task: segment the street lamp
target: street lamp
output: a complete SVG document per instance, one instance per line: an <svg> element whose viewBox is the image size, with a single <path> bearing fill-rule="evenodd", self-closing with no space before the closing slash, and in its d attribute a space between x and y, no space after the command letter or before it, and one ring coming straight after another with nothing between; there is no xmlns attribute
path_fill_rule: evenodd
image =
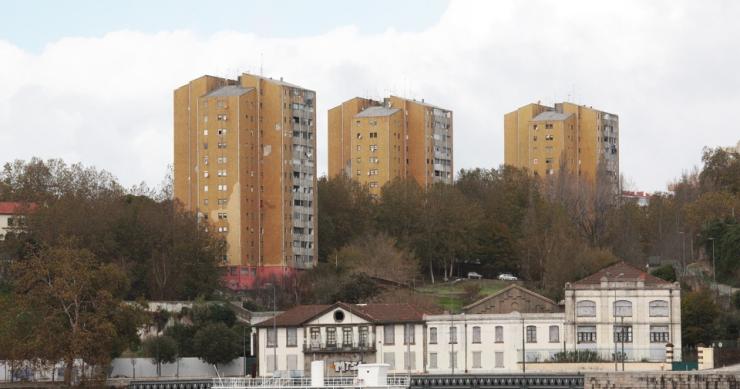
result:
<svg viewBox="0 0 740 389"><path fill-rule="evenodd" d="M273 291L273 319L272 317L273 325L273 333L274 337L273 350L273 375L274 377L277 370L277 347L278 341L277 343L278 338L276 328L276 311L277 313L276 304L276 287L275 283L266 283L262 286L271 286Z"/></svg>

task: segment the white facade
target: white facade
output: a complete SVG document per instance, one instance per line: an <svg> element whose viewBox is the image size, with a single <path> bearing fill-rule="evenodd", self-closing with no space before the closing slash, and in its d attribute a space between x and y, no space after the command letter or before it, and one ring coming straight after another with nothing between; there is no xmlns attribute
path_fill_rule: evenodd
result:
<svg viewBox="0 0 740 389"><path fill-rule="evenodd" d="M277 375L284 377L301 377L308 374L311 361L323 359L326 363L327 375L352 375L360 362L371 363L384 363L390 365L390 373L408 372L421 373L424 367L424 326L421 318L416 322L394 323L382 323L365 317L357 312L352 312L348 305L343 304L339 306L333 306L327 311L299 325L289 326L276 325L277 341L273 341L273 329L270 325L271 318L260 324L257 329L258 375L263 377ZM404 342L408 335L412 342Z"/></svg>
<svg viewBox="0 0 740 389"><path fill-rule="evenodd" d="M674 347L674 357L676 361L680 360L681 351L681 325L680 286L676 284L645 285L645 281L609 281L605 279L598 285L566 285L565 295L566 315L566 339L569 350L592 350L598 353L603 360L614 360L614 355L623 356L628 361L658 362L665 361L666 344L671 343Z"/></svg>
<svg viewBox="0 0 740 389"><path fill-rule="evenodd" d="M563 329L564 313L524 313L513 312L508 314L440 315L425 315L427 330L427 373L434 374L471 373L471 374L510 373L522 371L521 357L523 348L528 362L542 361L540 356L544 351L548 355L562 351L564 342Z"/></svg>

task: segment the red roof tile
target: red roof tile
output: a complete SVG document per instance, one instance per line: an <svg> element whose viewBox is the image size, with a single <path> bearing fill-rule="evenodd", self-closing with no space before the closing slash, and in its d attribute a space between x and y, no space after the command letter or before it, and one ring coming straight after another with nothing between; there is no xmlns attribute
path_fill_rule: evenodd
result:
<svg viewBox="0 0 740 389"><path fill-rule="evenodd" d="M580 280L574 282L574 285L589 285L600 284L603 277L607 277L607 281L619 281L630 282L643 281L645 285L660 285L671 284L671 283L660 278L654 276L622 261L607 267Z"/></svg>
<svg viewBox="0 0 740 389"><path fill-rule="evenodd" d="M274 325L279 327L294 326L300 326L314 318L334 309L339 308L349 311L373 323L381 324L387 323L419 322L423 321L423 312L409 304L348 304L340 302L331 305L300 305L292 308L276 316ZM268 319L256 325L258 327L268 327L273 326L273 319Z"/></svg>
<svg viewBox="0 0 740 389"><path fill-rule="evenodd" d="M0 202L0 214L11 215L20 213L25 210L33 210L37 208L37 205L34 203L12 202Z"/></svg>

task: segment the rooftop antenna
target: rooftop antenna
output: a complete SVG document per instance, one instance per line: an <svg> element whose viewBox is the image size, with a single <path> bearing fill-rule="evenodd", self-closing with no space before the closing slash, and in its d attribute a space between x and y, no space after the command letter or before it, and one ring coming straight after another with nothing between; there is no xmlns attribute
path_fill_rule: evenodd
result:
<svg viewBox="0 0 740 389"><path fill-rule="evenodd" d="M261 51L260 56L260 76L263 76L263 54Z"/></svg>

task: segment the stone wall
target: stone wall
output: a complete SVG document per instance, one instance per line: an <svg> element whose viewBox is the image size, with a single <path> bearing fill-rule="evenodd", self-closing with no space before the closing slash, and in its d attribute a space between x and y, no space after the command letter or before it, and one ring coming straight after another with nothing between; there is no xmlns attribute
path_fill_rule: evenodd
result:
<svg viewBox="0 0 740 389"><path fill-rule="evenodd" d="M615 372L609 373L586 373L584 381L584 389L606 389L619 388L652 389L740 389L740 372L675 372L635 373L629 372L619 373Z"/></svg>

